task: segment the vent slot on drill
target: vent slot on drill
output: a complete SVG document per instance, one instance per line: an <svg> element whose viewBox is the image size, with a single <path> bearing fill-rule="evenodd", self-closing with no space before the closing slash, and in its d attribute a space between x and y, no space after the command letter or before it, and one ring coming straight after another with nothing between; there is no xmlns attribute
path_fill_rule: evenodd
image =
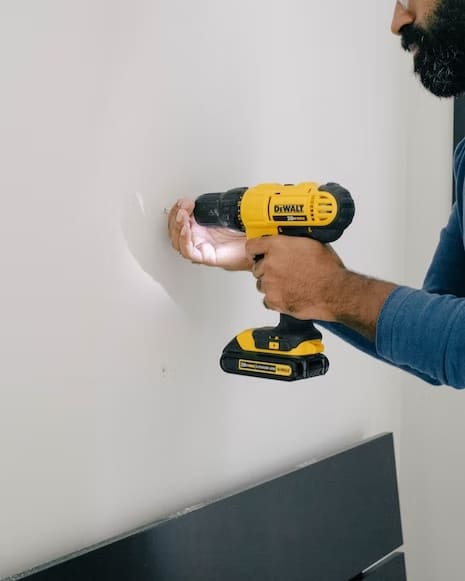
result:
<svg viewBox="0 0 465 581"><path fill-rule="evenodd" d="M330 224L335 218L337 214L337 204L335 198L330 194L323 192L319 192L319 193L311 196L310 203L310 221L317 226L324 226Z"/></svg>

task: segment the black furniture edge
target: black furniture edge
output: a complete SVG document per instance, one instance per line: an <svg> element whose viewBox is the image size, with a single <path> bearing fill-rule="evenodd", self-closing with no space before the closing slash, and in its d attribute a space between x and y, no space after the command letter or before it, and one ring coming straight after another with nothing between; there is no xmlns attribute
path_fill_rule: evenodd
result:
<svg viewBox="0 0 465 581"><path fill-rule="evenodd" d="M184 581L276 581L283 579L287 581L342 581L359 578L377 581L381 566L394 575L391 581L405 581L405 567L402 575L403 560L396 553L385 561L380 561L403 544L395 462L393 434L387 433L369 439L322 459L301 465L276 478L200 506L193 507L150 525L112 539L31 571L11 577L7 581L26 579L32 581Z"/></svg>
<svg viewBox="0 0 465 581"><path fill-rule="evenodd" d="M351 581L397 581L400 579L406 579L406 574L405 555L401 552L396 552L391 555Z"/></svg>

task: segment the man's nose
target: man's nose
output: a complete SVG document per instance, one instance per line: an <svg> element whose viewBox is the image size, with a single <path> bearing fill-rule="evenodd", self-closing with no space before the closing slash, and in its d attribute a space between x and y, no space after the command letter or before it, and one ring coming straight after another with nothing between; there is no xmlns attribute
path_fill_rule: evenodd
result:
<svg viewBox="0 0 465 581"><path fill-rule="evenodd" d="M392 21L391 28L392 33L396 35L400 35L400 29L407 24L412 24L415 20L414 15L397 0L395 7L394 13Z"/></svg>

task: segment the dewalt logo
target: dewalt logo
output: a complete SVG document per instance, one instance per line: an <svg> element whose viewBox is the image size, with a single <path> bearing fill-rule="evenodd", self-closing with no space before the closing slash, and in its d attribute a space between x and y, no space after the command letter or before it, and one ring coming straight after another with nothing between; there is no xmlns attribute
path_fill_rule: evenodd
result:
<svg viewBox="0 0 465 581"><path fill-rule="evenodd" d="M304 205L302 204L283 204L281 205L274 205L274 211L276 214L299 213L303 213L304 211Z"/></svg>

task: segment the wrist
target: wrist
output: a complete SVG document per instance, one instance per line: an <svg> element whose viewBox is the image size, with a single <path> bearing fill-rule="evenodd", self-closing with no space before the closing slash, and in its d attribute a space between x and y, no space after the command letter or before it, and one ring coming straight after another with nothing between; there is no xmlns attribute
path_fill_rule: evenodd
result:
<svg viewBox="0 0 465 581"><path fill-rule="evenodd" d="M339 283L336 287L338 296L335 302L334 317L335 321L351 328L373 341L376 337L376 329L379 316L385 302L388 297L397 286L393 283L376 279L343 269Z"/></svg>
<svg viewBox="0 0 465 581"><path fill-rule="evenodd" d="M224 266L223 268L228 271L239 271L252 272L252 270L254 262L249 259L248 257L245 257L233 265Z"/></svg>

